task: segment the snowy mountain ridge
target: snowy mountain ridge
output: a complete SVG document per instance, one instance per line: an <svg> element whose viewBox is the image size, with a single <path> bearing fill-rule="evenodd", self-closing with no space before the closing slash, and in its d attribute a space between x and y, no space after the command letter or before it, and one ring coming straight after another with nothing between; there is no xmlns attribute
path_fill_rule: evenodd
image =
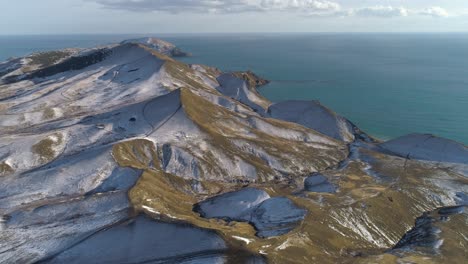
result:
<svg viewBox="0 0 468 264"><path fill-rule="evenodd" d="M37 54L0 63L0 228L1 262L8 263L142 263L310 263L318 260L322 263L350 262L371 264L377 260L393 261L426 259L458 261L466 257L467 238L461 233L466 226L468 148L462 144L429 135L411 135L386 142L375 140L343 117L315 101L270 102L256 91L257 86L268 83L251 72L231 73L203 65L189 65L172 58L181 54L174 45L150 37L86 50L71 49ZM410 235L419 231L416 219L429 212L433 215L447 208L459 208L449 211L451 220L436 222L425 244Z"/></svg>

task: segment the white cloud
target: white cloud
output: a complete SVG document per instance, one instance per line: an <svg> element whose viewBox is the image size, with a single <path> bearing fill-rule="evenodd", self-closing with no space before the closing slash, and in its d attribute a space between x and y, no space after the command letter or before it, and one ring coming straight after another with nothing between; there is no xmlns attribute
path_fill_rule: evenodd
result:
<svg viewBox="0 0 468 264"><path fill-rule="evenodd" d="M448 17L450 16L448 12L444 8L436 6L432 7L430 7L419 12L420 15L425 15L435 17Z"/></svg>
<svg viewBox="0 0 468 264"><path fill-rule="evenodd" d="M108 8L135 11L145 11L150 12L155 11L177 13L183 12L204 13L229 13L250 12L255 11L259 12L266 11L280 11L315 13L330 13L340 10L340 6L338 3L326 0L87 0L96 2Z"/></svg>
<svg viewBox="0 0 468 264"><path fill-rule="evenodd" d="M260 3L260 7L265 10L297 10L314 13L315 12L319 13L324 12L324 13L333 12L338 12L341 8L339 4L335 2L328 1L306 0L262 0Z"/></svg>
<svg viewBox="0 0 468 264"><path fill-rule="evenodd" d="M342 8L338 0L84 0L95 2L107 8L143 12L194 13L232 13L255 12L293 12L315 16L343 16L375 17L386 18L416 16L448 17L449 13L444 8L436 6L423 9L409 9L405 7L386 6L382 5L364 7L346 8Z"/></svg>
<svg viewBox="0 0 468 264"><path fill-rule="evenodd" d="M367 7L355 9L350 12L350 14L358 16L369 17L404 17L408 16L409 12L406 8L402 7L382 6L374 6L372 7Z"/></svg>

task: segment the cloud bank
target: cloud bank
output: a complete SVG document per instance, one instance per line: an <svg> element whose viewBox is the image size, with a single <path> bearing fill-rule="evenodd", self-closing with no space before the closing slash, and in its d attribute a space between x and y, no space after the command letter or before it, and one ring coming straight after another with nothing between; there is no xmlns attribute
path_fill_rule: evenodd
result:
<svg viewBox="0 0 468 264"><path fill-rule="evenodd" d="M403 17L408 16L409 12L406 8L401 7L383 6L376 6L372 7L367 7L361 8L351 11L353 15L367 17Z"/></svg>
<svg viewBox="0 0 468 264"><path fill-rule="evenodd" d="M436 6L435 7L431 7L421 11L420 13L421 15L425 15L435 17L448 17L451 15L444 9L440 7Z"/></svg>
<svg viewBox="0 0 468 264"><path fill-rule="evenodd" d="M296 11L314 13L328 13L340 10L340 5L334 2L323 0L91 0L109 8L136 11L158 11L176 13L186 12L203 13L234 13L258 11Z"/></svg>
<svg viewBox="0 0 468 264"><path fill-rule="evenodd" d="M107 8L133 11L140 12L157 12L180 13L188 12L195 13L233 13L256 12L294 12L311 15L326 16L345 16L368 17L380 17L384 18L403 17L413 15L437 17L449 17L450 15L444 8L436 6L420 10L412 10L404 7L384 6L375 6L343 9L339 2L324 0L86 0L98 3Z"/></svg>

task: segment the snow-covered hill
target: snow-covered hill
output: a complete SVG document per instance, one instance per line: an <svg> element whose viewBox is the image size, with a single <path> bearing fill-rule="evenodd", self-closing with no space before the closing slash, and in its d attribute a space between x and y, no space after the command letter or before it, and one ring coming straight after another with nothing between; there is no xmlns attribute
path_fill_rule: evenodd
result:
<svg viewBox="0 0 468 264"><path fill-rule="evenodd" d="M183 51L172 43L159 39L152 37L143 37L145 38L132 39L123 41L121 44L131 43L142 44L158 52L168 56L177 57L182 57L191 56L191 54Z"/></svg>
<svg viewBox="0 0 468 264"><path fill-rule="evenodd" d="M273 104L259 94L255 87L268 83L251 72L224 73L206 65L188 65L173 59L175 46L157 39L145 38L87 50L72 49L32 55L0 64L0 243L0 263L104 263L226 263L309 263L319 260L324 263L348 261L371 262L377 259L393 259L392 253L399 240L412 228L417 217L441 207L466 206L468 166L466 146L433 136L413 135L383 143L371 138L350 122L317 102L296 101ZM466 212L455 210L456 220L441 222L441 239L435 239L438 254L406 252L399 253L401 258L426 258L456 260L468 245L467 238L460 233L466 225ZM403 245L412 246L406 234ZM440 246L442 239L448 247Z"/></svg>

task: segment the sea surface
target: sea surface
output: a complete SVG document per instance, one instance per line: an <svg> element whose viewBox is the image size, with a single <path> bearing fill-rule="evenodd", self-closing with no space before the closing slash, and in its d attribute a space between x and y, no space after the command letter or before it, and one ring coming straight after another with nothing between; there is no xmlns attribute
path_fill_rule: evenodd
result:
<svg viewBox="0 0 468 264"><path fill-rule="evenodd" d="M335 111L345 116L361 128L376 137L383 139L389 139L409 133L429 133L459 141L468 144L468 34L394 34L355 34L322 33L318 34L235 34L231 35L215 34L155 35L169 41L194 54L192 58L184 58L184 62L205 64L225 70L252 70L273 82L260 89L261 93L272 101L299 99L304 100L318 100ZM97 45L113 43L139 35L69 35L67 36L0 36L0 61L13 56L20 56L36 51L52 50L69 47L92 47Z"/></svg>

